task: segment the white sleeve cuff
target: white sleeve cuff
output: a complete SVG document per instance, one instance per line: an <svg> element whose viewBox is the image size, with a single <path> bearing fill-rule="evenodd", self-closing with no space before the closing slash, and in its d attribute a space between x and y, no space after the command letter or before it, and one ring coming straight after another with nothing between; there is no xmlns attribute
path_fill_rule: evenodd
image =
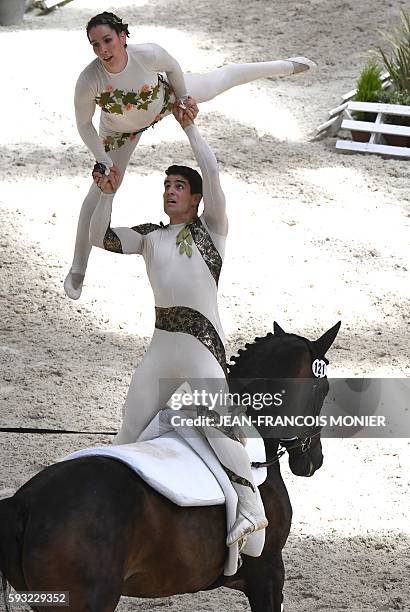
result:
<svg viewBox="0 0 410 612"><path fill-rule="evenodd" d="M196 127L194 123L192 123L190 124L184 128L184 131L187 133L193 129L197 128Z"/></svg>

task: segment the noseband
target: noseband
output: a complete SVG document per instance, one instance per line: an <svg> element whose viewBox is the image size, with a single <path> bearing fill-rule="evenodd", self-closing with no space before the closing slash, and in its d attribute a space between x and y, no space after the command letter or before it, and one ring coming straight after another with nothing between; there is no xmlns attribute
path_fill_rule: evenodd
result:
<svg viewBox="0 0 410 612"><path fill-rule="evenodd" d="M251 462L251 467L256 468L265 467L269 467L279 461L282 456L287 452L300 448L302 454L303 454L310 450L313 439L321 434L322 427L313 427L309 433L304 433L303 436L286 439L280 439L279 444L282 447L271 460L264 462Z"/></svg>

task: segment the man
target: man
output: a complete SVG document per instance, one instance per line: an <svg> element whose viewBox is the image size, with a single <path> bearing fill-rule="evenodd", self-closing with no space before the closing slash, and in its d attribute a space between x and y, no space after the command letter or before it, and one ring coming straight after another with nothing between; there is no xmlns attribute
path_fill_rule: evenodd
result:
<svg viewBox="0 0 410 612"><path fill-rule="evenodd" d="M145 356L133 375L124 408L122 427L114 440L115 445L135 442L151 420L166 404L179 385L176 380L201 380L197 391L211 393L227 390L224 338L217 307L217 286L223 258L228 225L216 158L193 124L198 109L195 104L184 112L178 107L174 107L174 115L187 135L203 176L191 168L173 165L166 170L163 199L164 210L171 220L169 225L144 224L130 228L110 228L112 199L118 183L115 172L112 177L102 177L96 181L103 193L90 223L90 244L117 253L137 253L144 257L150 282L154 293L156 314L155 331ZM263 507L254 484L248 455L231 428L202 427L203 432L229 477L238 495L238 518L227 536L227 545L231 546L248 533L266 527L267 523ZM203 195L205 212L198 218L198 207Z"/></svg>

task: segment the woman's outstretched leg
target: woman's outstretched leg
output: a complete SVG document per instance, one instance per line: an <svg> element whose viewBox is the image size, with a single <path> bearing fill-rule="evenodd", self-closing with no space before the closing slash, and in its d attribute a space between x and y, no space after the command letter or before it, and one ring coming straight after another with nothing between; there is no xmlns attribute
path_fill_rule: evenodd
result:
<svg viewBox="0 0 410 612"><path fill-rule="evenodd" d="M67 295L72 299L77 299L80 297L85 273L91 248L89 241L89 230L90 220L101 195L99 188L93 183L82 205L78 223L74 253L73 261L69 272L64 283L64 289ZM133 141L129 140L120 149L112 151L109 154L114 164L118 166L121 174L121 182L132 154L142 134L138 134Z"/></svg>
<svg viewBox="0 0 410 612"><path fill-rule="evenodd" d="M188 73L184 75L189 94L198 102L205 102L234 87L263 78L271 77L288 76L305 71L315 66L314 62L304 57L297 57L281 60L241 64L230 64L217 69L209 73L201 74Z"/></svg>

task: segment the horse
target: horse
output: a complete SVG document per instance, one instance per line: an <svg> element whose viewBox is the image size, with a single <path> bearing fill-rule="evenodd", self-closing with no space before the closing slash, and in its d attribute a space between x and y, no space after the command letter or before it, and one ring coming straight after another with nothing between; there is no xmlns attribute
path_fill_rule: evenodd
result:
<svg viewBox="0 0 410 612"><path fill-rule="evenodd" d="M157 598L212 589L223 586L242 591L248 598L252 612L277 612L281 610L284 570L282 554L291 526L292 508L280 471L279 454L288 450L291 472L301 476L311 476L323 463L319 428L303 432L295 439L281 441L267 430L263 434L268 467L266 480L259 488L269 523L264 548L260 557L243 556L243 564L234 576L223 576L226 553L226 515L224 506L180 507L157 492L120 461L105 457L84 457L51 465L33 477L11 497L0 501L0 570L3 595L11 584L16 591L69 592L69 610L77 612L113 612L121 596ZM286 332L275 321L274 332L247 344L229 364L228 381L231 389L240 388L242 379L265 380L273 393L291 379L312 379L312 391L303 408L307 414L319 414L329 387L326 375L316 379L311 368L317 358L328 363L325 355L338 333L340 322L314 341ZM60 607L47 606L51 612L58 612ZM40 611L33 602L31 609ZM6 609L10 609L5 595Z"/></svg>

